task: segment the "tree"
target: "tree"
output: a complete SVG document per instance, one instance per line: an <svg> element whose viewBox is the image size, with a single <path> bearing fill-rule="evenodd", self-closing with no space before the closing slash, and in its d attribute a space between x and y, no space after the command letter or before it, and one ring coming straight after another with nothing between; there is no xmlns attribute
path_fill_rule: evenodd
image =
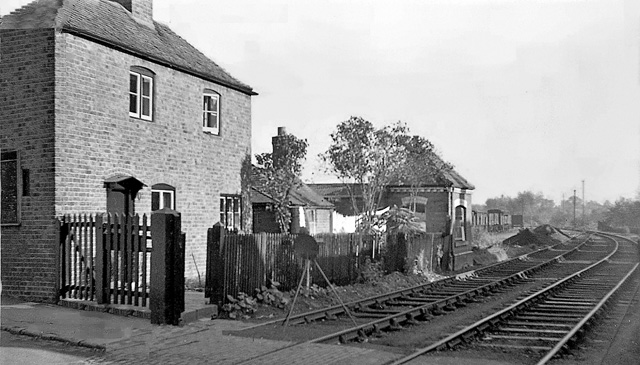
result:
<svg viewBox="0 0 640 365"><path fill-rule="evenodd" d="M361 218L359 230L366 232L371 231L375 218L375 214L378 208L385 189L391 181L397 178L399 169L405 161L405 147L402 142L406 140L407 132L406 126L400 122L378 129L374 127L372 123L360 117L351 117L350 119L339 124L336 131L331 134L332 143L327 151L319 156L329 168L345 185L348 190L354 211ZM362 201L357 200L361 196Z"/></svg>
<svg viewBox="0 0 640 365"><path fill-rule="evenodd" d="M437 153L432 143L419 135L401 137L401 142L404 148L404 161L399 170L399 181L410 186L410 192L411 200L414 205L412 208L415 212L415 198L419 192L419 188L426 183L437 183L439 177L443 171L447 171L453 169L452 165L444 161Z"/></svg>
<svg viewBox="0 0 640 365"><path fill-rule="evenodd" d="M636 232L640 230L640 201L621 198L603 214L605 224L612 227L621 228L627 227Z"/></svg>
<svg viewBox="0 0 640 365"><path fill-rule="evenodd" d="M289 205L291 191L299 186L301 182L299 177L302 170L302 162L305 160L308 144L306 140L299 139L293 135L289 134L277 136L278 140L274 145L274 149L273 153L264 153L255 155L256 159L256 164L253 168L254 186L263 193L267 194L275 201L274 206L275 207L276 219L280 228L281 232L289 232L291 221L291 213Z"/></svg>

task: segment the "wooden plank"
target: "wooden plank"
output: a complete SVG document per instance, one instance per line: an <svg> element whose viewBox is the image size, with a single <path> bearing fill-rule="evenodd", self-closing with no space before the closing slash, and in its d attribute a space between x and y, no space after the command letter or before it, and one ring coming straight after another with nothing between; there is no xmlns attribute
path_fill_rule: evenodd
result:
<svg viewBox="0 0 640 365"><path fill-rule="evenodd" d="M222 287L222 303L226 303L227 299L226 298L228 289L227 285L228 285L229 268L228 243L227 245L228 240L225 234L220 244L221 245L220 249L223 268ZM224 226L220 228L224 231Z"/></svg>
<svg viewBox="0 0 640 365"><path fill-rule="evenodd" d="M78 225L78 232L77 234L78 238L77 242L78 246L79 265L78 268L79 280L79 284L81 288L79 295L79 299L86 299L86 289L87 285L85 265L86 261L85 256L85 250L86 240L84 236L85 221L82 219L85 218L86 220L86 215L79 214L78 217L79 218Z"/></svg>
<svg viewBox="0 0 640 365"><path fill-rule="evenodd" d="M70 238L71 252L70 251L71 257L71 261L72 265L71 268L72 276L71 274L72 282L71 280L72 288L72 298L77 299L78 290L77 289L78 276L77 275L77 264L78 266L77 257L77 240L76 233L77 227L76 214L73 214L72 226Z"/></svg>
<svg viewBox="0 0 640 365"><path fill-rule="evenodd" d="M95 268L94 257L94 247L95 243L94 236L94 231L97 229L95 223L94 216L90 214L89 217L89 242L90 240L89 251L88 263L89 273L89 300L93 301L95 297L95 273L94 266Z"/></svg>
<svg viewBox="0 0 640 365"><path fill-rule="evenodd" d="M66 221L66 217L63 215L60 229L63 236L60 240L59 245L60 243L60 283L61 297L66 299L68 290L67 287L67 268L68 262L66 258L67 247L68 225Z"/></svg>
<svg viewBox="0 0 640 365"><path fill-rule="evenodd" d="M141 247L142 253L142 260L143 262L141 267L143 271L141 276L142 284L142 305L144 308L147 304L147 275L148 271L147 248L147 231L149 227L146 214L143 214L143 230L144 238L142 242L143 247Z"/></svg>
<svg viewBox="0 0 640 365"><path fill-rule="evenodd" d="M104 240L103 219L102 215L98 214L95 220L96 253L94 265L95 266L96 288L96 300L99 305L105 303L105 294L104 292L105 284L104 285L106 273L105 268L105 244Z"/></svg>
<svg viewBox="0 0 640 365"><path fill-rule="evenodd" d="M112 301L115 304L119 304L118 297L120 265L120 259L119 251L121 243L120 242L120 237L121 215L117 214L114 215L113 232L113 239L112 262L113 271L112 276L112 284L110 288L113 296Z"/></svg>
<svg viewBox="0 0 640 365"><path fill-rule="evenodd" d="M133 223L133 242L132 246L133 264L132 279L134 280L133 289L134 293L133 298L133 305L138 306L140 293L139 294L140 261L140 246L141 239L139 215L136 213ZM146 237L146 232L144 232L144 233Z"/></svg>
<svg viewBox="0 0 640 365"><path fill-rule="evenodd" d="M134 275L134 258L135 252L134 248L135 238L140 234L134 230L134 223L137 217L137 216L130 215L127 227L128 232L127 233L128 246L127 253L127 262L128 266L127 275L127 304L132 306L133 302L133 293L135 276Z"/></svg>
<svg viewBox="0 0 640 365"><path fill-rule="evenodd" d="M126 213L122 215L119 233L120 233L120 265L121 265L119 274L120 278L119 287L120 304L126 304L126 284L128 279L127 276L127 247L128 249L127 243L127 228L128 224L129 214Z"/></svg>

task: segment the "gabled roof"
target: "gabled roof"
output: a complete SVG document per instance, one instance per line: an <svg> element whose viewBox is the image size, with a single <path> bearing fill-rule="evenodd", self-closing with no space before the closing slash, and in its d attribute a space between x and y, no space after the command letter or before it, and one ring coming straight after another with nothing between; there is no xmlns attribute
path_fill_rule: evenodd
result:
<svg viewBox="0 0 640 365"><path fill-rule="evenodd" d="M106 0L37 0L3 17L0 21L0 29L19 29L52 28L58 31L73 34L168 67L174 68L212 82L231 88L249 95L257 95L252 88L236 79L214 62L171 30L168 26L154 21L154 29L137 22L123 6L115 2Z"/></svg>

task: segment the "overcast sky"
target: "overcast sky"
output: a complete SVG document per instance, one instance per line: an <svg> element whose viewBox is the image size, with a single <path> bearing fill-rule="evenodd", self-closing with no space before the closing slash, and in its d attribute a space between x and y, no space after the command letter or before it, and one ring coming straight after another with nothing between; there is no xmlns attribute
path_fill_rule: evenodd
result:
<svg viewBox="0 0 640 365"><path fill-rule="evenodd" d="M326 150L336 125L352 116L361 116L379 126L400 120L406 123L413 133L428 138L457 170L476 186L473 199L477 204L501 194L515 196L519 191L532 190L557 201L572 194L574 188L581 195L581 180L585 180L586 199L601 201L635 196L640 186L640 2L636 0L445 0L389 1L181 0L155 0L154 7L155 20L168 24L173 30L259 93L252 101L252 153L271 152L271 139L279 125L310 143L304 178L311 182L331 182L336 181L323 173L316 154ZM30 0L2 0L0 14L4 15Z"/></svg>

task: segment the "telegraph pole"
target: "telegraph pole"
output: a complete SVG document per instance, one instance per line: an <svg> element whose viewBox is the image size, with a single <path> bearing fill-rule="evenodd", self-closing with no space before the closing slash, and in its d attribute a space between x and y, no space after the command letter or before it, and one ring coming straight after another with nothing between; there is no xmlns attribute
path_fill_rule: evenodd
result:
<svg viewBox="0 0 640 365"><path fill-rule="evenodd" d="M576 228L576 189L573 189L573 228Z"/></svg>
<svg viewBox="0 0 640 365"><path fill-rule="evenodd" d="M584 229L586 223L585 218L585 181L583 178L582 183L582 225Z"/></svg>

